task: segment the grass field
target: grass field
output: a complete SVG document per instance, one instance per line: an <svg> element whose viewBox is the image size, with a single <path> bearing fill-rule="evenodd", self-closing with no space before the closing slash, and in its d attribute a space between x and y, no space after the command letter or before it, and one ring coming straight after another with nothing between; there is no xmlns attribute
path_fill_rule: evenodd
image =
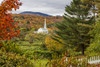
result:
<svg viewBox="0 0 100 67"><path fill-rule="evenodd" d="M32 60L33 64L34 62L35 67L46 67L46 65L48 62L48 60L46 59L40 59L36 60Z"/></svg>
<svg viewBox="0 0 100 67"><path fill-rule="evenodd" d="M27 51L25 50L29 51L40 50L41 48L41 42L35 43L30 44L29 42L25 41L20 41L18 44L18 45L22 50Z"/></svg>

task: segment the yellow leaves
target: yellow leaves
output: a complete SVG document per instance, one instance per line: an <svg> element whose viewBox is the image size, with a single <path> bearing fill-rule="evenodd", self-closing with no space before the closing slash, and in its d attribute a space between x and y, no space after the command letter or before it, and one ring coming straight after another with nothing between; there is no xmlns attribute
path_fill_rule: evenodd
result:
<svg viewBox="0 0 100 67"><path fill-rule="evenodd" d="M46 47L50 50L57 51L63 48L63 45L49 37L48 36L45 40Z"/></svg>
<svg viewBox="0 0 100 67"><path fill-rule="evenodd" d="M88 3L90 1L88 0L81 0L83 4L84 3Z"/></svg>
<svg viewBox="0 0 100 67"><path fill-rule="evenodd" d="M89 8L87 6L81 5L79 6L83 8Z"/></svg>

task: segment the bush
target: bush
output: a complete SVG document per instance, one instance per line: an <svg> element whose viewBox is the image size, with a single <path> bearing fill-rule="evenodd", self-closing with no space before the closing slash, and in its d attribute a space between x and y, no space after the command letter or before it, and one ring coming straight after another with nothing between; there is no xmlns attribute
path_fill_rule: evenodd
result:
<svg viewBox="0 0 100 67"><path fill-rule="evenodd" d="M73 55L76 56L80 56L81 54L81 52L73 52Z"/></svg>
<svg viewBox="0 0 100 67"><path fill-rule="evenodd" d="M44 66L55 67L94 67L98 66L99 67L99 64L88 64L87 60L85 59L87 58L85 58L81 60L77 59L79 58L73 57L67 57L67 61L66 62L66 58L62 57L63 58L53 58L52 60L48 60L50 61Z"/></svg>
<svg viewBox="0 0 100 67"><path fill-rule="evenodd" d="M35 52L31 51L28 51L24 52L25 57L30 58L28 59L33 59L34 58L33 53Z"/></svg>
<svg viewBox="0 0 100 67"><path fill-rule="evenodd" d="M54 52L46 51L34 51L34 55L35 55L40 58L42 59L43 58L49 58L47 57L51 58L53 53Z"/></svg>
<svg viewBox="0 0 100 67"><path fill-rule="evenodd" d="M0 67L34 67L33 63L31 61L24 57L17 55L18 54L8 53L0 51Z"/></svg>
<svg viewBox="0 0 100 67"><path fill-rule="evenodd" d="M19 46L17 46L17 44L11 41L7 41L6 43L4 40L3 45L1 49L7 52L10 52L22 55L23 53Z"/></svg>

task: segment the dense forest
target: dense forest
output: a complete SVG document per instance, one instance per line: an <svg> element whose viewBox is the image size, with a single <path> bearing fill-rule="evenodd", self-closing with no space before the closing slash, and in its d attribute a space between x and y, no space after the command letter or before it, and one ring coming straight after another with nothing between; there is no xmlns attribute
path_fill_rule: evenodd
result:
<svg viewBox="0 0 100 67"><path fill-rule="evenodd" d="M47 19L46 23L47 21L47 25L48 29L53 30L54 28L54 24L57 23L62 22L63 18L63 17L58 16L54 16L46 17L36 15L29 15L25 14L27 15L23 14L13 14L13 18L15 21L16 22L17 22L19 27L22 28L29 28L29 29L33 27L34 28L36 29L34 30L40 29L38 28L43 27L44 23L44 19L46 18Z"/></svg>

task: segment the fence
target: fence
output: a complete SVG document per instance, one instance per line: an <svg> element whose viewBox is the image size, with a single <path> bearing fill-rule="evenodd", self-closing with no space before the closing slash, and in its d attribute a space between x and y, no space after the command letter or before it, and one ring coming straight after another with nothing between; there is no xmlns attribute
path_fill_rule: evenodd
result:
<svg viewBox="0 0 100 67"><path fill-rule="evenodd" d="M92 57L86 58L81 58L77 60L82 61L84 59L90 64L99 64L100 62L100 56L96 56ZM66 60L67 62L67 57Z"/></svg>
<svg viewBox="0 0 100 67"><path fill-rule="evenodd" d="M96 64L100 63L100 57L98 56L93 56L95 57L91 57L88 59L88 63L91 64Z"/></svg>

